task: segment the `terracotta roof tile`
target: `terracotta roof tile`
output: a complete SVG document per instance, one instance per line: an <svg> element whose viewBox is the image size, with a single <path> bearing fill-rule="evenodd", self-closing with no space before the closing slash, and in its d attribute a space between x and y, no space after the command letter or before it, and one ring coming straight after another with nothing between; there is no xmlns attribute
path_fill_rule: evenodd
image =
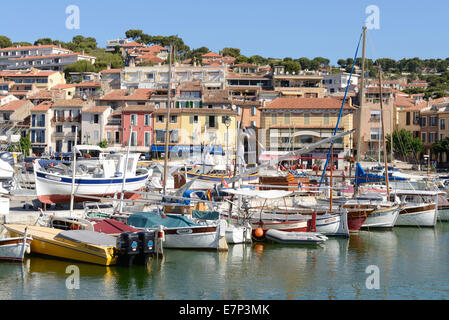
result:
<svg viewBox="0 0 449 320"><path fill-rule="evenodd" d="M27 102L29 102L26 100L14 100L0 107L0 111L14 111L21 107L22 106Z"/></svg>
<svg viewBox="0 0 449 320"><path fill-rule="evenodd" d="M337 98L308 98L286 97L277 98L269 103L264 107L260 108L269 110L276 109L337 109L341 108L342 100ZM354 110L356 108L349 105L347 101L345 102L344 109Z"/></svg>
<svg viewBox="0 0 449 320"><path fill-rule="evenodd" d="M149 105L130 105L126 106L123 110L123 112L152 112L155 110L153 104Z"/></svg>
<svg viewBox="0 0 449 320"><path fill-rule="evenodd" d="M93 106L85 110L83 110L83 113L102 113L111 107L109 106Z"/></svg>
<svg viewBox="0 0 449 320"><path fill-rule="evenodd" d="M37 105L38 106L33 107L31 111L48 111L50 108L51 110L52 102L48 101L44 101Z"/></svg>
<svg viewBox="0 0 449 320"><path fill-rule="evenodd" d="M62 100L56 100L53 105L53 107L83 107L86 105L86 101L84 101L80 99L74 99L66 100L60 99Z"/></svg>
<svg viewBox="0 0 449 320"><path fill-rule="evenodd" d="M222 56L216 53L211 51L212 52L209 52L205 54L202 55L202 57L222 57Z"/></svg>

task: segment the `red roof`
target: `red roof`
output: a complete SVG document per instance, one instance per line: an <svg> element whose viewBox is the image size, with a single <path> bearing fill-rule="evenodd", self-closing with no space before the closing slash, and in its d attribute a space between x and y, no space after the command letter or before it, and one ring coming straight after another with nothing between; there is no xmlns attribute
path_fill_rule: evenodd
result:
<svg viewBox="0 0 449 320"><path fill-rule="evenodd" d="M44 101L37 105L38 106L33 107L31 111L47 111L51 108L52 104L52 102L48 101Z"/></svg>
<svg viewBox="0 0 449 320"><path fill-rule="evenodd" d="M269 103L264 107L260 109L337 109L341 108L342 100L337 98L309 98L287 97L279 97ZM347 101L346 101L343 109L356 109L349 105Z"/></svg>
<svg viewBox="0 0 449 320"><path fill-rule="evenodd" d="M202 55L202 57L220 57L222 56L214 52L209 52L207 53Z"/></svg>
<svg viewBox="0 0 449 320"><path fill-rule="evenodd" d="M85 81L87 82L82 82L75 85L77 87L100 87L100 82L94 81Z"/></svg>
<svg viewBox="0 0 449 320"><path fill-rule="evenodd" d="M143 47L144 45L140 43L136 42L128 42L130 43L123 44L122 47Z"/></svg>
<svg viewBox="0 0 449 320"><path fill-rule="evenodd" d="M28 46L10 47L0 49L0 51L4 51L21 50L25 50L43 48L59 48L58 46L54 45L38 45L34 46ZM70 49L61 48L60 49L68 50Z"/></svg>
<svg viewBox="0 0 449 320"><path fill-rule="evenodd" d="M21 106L27 102L29 102L26 100L14 100L0 107L0 111L14 111L21 107Z"/></svg>
<svg viewBox="0 0 449 320"><path fill-rule="evenodd" d="M38 70L38 72L26 71L0 71L0 77L44 77L52 75L58 72L59 71L46 71Z"/></svg>

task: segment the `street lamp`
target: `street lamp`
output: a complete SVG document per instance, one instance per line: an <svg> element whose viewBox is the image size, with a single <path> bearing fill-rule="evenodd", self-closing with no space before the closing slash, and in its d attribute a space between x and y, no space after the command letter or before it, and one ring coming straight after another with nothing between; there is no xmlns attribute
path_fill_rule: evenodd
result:
<svg viewBox="0 0 449 320"><path fill-rule="evenodd" d="M231 123L231 119L227 114L224 118L224 123L226 127L226 165L228 169L229 167L228 158L229 150L228 141L229 139L228 130Z"/></svg>

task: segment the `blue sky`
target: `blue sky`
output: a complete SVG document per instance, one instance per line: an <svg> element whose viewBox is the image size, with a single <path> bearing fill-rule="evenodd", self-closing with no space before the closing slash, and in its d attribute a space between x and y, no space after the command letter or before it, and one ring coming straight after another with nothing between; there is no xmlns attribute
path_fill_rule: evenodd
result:
<svg viewBox="0 0 449 320"><path fill-rule="evenodd" d="M368 30L367 57L373 59L387 57L397 59L417 57L424 58L445 58L449 56L449 25L446 21L449 4L446 0L437 1L373 0L316 1L292 0L267 1L263 0L214 0L167 1L141 0L115 1L56 0L42 1L12 1L2 2L0 14L0 35L6 35L13 41L32 41L44 37L68 41L77 34L95 37L100 47L104 47L107 39L124 38L127 29L142 29L145 33L153 35L179 35L190 48L205 46L217 52L224 47L240 48L242 54L249 56L257 54L265 57L292 58L321 56L329 58L334 65L338 58L353 57L364 21L369 16L364 12L368 5L377 5L380 11L380 30ZM77 5L80 10L80 30L68 30L64 24L68 16L65 12L67 5Z"/></svg>

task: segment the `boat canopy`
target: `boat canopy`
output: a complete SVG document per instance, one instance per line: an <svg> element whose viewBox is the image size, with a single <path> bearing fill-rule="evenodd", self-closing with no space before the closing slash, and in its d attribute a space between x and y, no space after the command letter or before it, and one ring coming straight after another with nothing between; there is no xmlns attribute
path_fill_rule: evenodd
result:
<svg viewBox="0 0 449 320"><path fill-rule="evenodd" d="M161 225L167 228L174 228L187 227L200 226L186 217L179 215L167 215L163 217L156 212L138 212L131 215L130 216L127 221L127 224L137 228L157 228Z"/></svg>
<svg viewBox="0 0 449 320"><path fill-rule="evenodd" d="M96 245L101 246L107 246L107 247L116 245L116 238L112 236L102 233L93 231L85 230L69 230L67 231L63 231L56 236L55 238L63 239L79 243L84 243Z"/></svg>
<svg viewBox="0 0 449 320"><path fill-rule="evenodd" d="M367 173L365 171L360 164L361 163L357 163L356 166L356 175L355 184L357 185L367 183L373 183L385 181L385 175L382 175ZM393 176L390 172L389 175L389 181L404 181L407 179L403 177L396 176L397 172Z"/></svg>
<svg viewBox="0 0 449 320"><path fill-rule="evenodd" d="M205 211L193 210L192 213L192 217L197 219L210 220L218 220L219 218L219 212L215 211Z"/></svg>
<svg viewBox="0 0 449 320"><path fill-rule="evenodd" d="M294 193L292 191L278 190L263 190L241 189L221 189L221 191L231 194L246 196L253 197L257 197L265 199L273 199L285 197L290 195Z"/></svg>

